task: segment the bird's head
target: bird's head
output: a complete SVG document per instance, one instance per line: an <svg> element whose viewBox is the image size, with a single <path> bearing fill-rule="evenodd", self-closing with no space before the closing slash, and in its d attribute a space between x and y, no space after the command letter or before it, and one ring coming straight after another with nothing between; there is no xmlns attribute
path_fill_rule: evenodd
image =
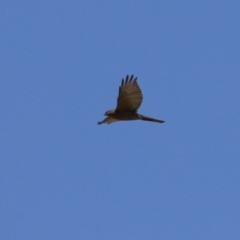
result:
<svg viewBox="0 0 240 240"><path fill-rule="evenodd" d="M115 112L115 110L110 110L106 111L104 115L106 116L110 116L114 114Z"/></svg>

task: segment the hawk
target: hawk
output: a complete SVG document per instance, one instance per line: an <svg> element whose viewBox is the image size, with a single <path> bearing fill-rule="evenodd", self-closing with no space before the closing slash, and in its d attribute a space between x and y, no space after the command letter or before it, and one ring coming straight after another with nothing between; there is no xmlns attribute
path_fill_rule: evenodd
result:
<svg viewBox="0 0 240 240"><path fill-rule="evenodd" d="M123 78L122 81L121 85L119 88L119 92L117 101L117 105L116 109L112 110L109 110L105 112L105 116L108 116L102 121L97 123L100 124L107 123L109 124L118 121L139 120L149 121L154 122L160 123L164 123L166 121L156 119L139 114L137 111L141 104L143 99L143 95L141 90L137 82L137 77L134 78L134 74L129 77L127 74L125 81Z"/></svg>

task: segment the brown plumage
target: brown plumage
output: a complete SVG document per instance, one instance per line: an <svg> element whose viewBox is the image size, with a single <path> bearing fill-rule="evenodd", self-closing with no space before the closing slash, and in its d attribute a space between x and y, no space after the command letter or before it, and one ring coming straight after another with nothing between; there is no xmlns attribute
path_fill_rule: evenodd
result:
<svg viewBox="0 0 240 240"><path fill-rule="evenodd" d="M117 105L116 109L107 111L105 114L106 118L102 121L97 123L99 124L106 123L110 124L110 123L118 121L137 120L141 120L162 123L164 123L164 121L148 117L137 113L137 111L141 104L143 99L143 95L141 90L137 82L137 77L134 78L134 74L133 76L132 74L130 78L127 74L125 82L123 78L122 81L120 88L119 86L119 93L117 101Z"/></svg>

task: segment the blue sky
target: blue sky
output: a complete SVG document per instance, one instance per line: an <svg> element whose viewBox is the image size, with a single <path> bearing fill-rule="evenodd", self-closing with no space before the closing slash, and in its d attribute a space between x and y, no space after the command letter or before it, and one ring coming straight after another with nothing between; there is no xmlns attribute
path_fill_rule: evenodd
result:
<svg viewBox="0 0 240 240"><path fill-rule="evenodd" d="M1 55L0 62L0 191L0 239L37 240L45 239L58 240L75 239L94 240L189 239L240 239L240 97L240 26L240 1L45 1L14 1L0 2ZM119 84L127 74L135 74L144 95L144 100L139 112L146 115L165 120L164 124L139 121L121 122L108 125L97 125L106 110L115 108Z"/></svg>

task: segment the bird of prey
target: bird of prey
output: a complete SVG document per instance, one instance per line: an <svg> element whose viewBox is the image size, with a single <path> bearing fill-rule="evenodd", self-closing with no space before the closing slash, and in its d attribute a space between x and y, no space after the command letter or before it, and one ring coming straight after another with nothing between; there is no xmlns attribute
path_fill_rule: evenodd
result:
<svg viewBox="0 0 240 240"><path fill-rule="evenodd" d="M99 122L98 123L98 124L107 123L109 124L118 121L139 120L149 121L154 122L160 123L164 123L166 121L156 119L139 114L137 111L141 104L143 99L143 95L141 90L137 82L137 77L134 78L134 74L129 77L127 74L125 81L123 78L122 81L121 85L119 88L119 92L117 101L117 105L116 109L107 111L105 112L105 116L107 116L103 121Z"/></svg>

